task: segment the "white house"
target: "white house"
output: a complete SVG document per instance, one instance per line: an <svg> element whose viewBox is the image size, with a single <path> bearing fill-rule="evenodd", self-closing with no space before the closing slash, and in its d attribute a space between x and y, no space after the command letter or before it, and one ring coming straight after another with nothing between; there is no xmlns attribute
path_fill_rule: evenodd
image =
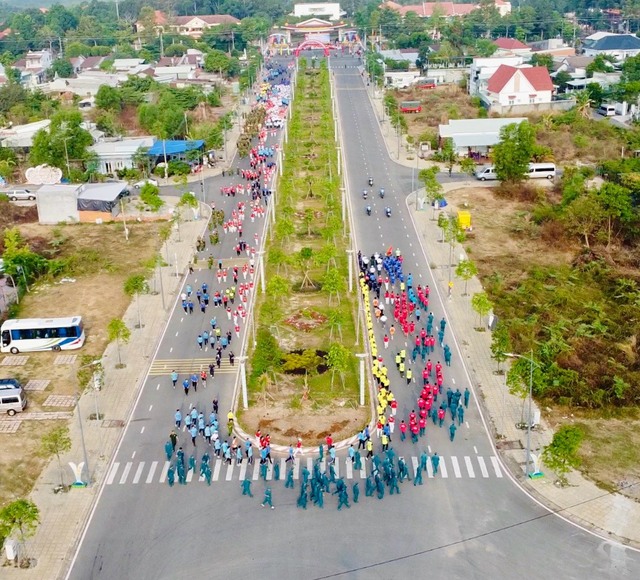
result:
<svg viewBox="0 0 640 580"><path fill-rule="evenodd" d="M459 156L467 156L477 153L485 156L488 152L490 147L495 146L500 140L500 131L504 126L515 123L519 124L527 119L521 116L516 118L483 118L456 120L451 120L446 124L440 124L438 131L440 145L444 139L451 138L453 142L455 150Z"/></svg>
<svg viewBox="0 0 640 580"><path fill-rule="evenodd" d="M47 119L22 125L17 125L0 129L0 146L15 149L27 149L31 148L35 134L42 129L48 129L51 121Z"/></svg>
<svg viewBox="0 0 640 580"><path fill-rule="evenodd" d="M342 11L339 3L303 3L299 4L295 4L293 15L297 18L324 17L331 21L339 21L346 13Z"/></svg>
<svg viewBox="0 0 640 580"><path fill-rule="evenodd" d="M640 38L630 34L615 34L609 33L594 39L594 35L588 39L585 39L584 46L584 55L589 56L607 55L613 57L619 61L624 61L626 58L636 56L640 53Z"/></svg>
<svg viewBox="0 0 640 580"><path fill-rule="evenodd" d="M140 148L148 148L152 147L155 141L155 137L142 137L138 138L128 138L119 140L101 141L88 148L98 156L98 171L103 174L108 175L113 175L117 170L121 170L127 168L134 168L134 157Z"/></svg>
<svg viewBox="0 0 640 580"><path fill-rule="evenodd" d="M519 39L505 37L501 37L494 40L493 43L498 49L495 54L497 56L521 56L528 60L530 59L532 52L532 48L518 40Z"/></svg>
<svg viewBox="0 0 640 580"><path fill-rule="evenodd" d="M20 59L14 63L14 67L21 71L21 80L22 84L32 87L39 85L45 82L47 70L52 66L52 55L50 51L46 49L39 51L29 51L26 55L24 59Z"/></svg>
<svg viewBox="0 0 640 580"><path fill-rule="evenodd" d="M469 75L468 86L469 94L473 96L478 95L481 89L485 86L489 79L497 70L502 65L518 66L524 63L524 58L521 56L504 56L500 57L484 57L474 58L470 68Z"/></svg>
<svg viewBox="0 0 640 580"><path fill-rule="evenodd" d="M528 67L515 67L507 65L501 65L488 81L483 95L489 103L504 106L544 104L551 103L553 92L553 84L547 68L542 66Z"/></svg>
<svg viewBox="0 0 640 580"><path fill-rule="evenodd" d="M239 19L227 14L219 14L215 15L180 16L173 18L170 22L170 26L176 33L194 38L200 38L205 30L222 25L236 25L240 23Z"/></svg>

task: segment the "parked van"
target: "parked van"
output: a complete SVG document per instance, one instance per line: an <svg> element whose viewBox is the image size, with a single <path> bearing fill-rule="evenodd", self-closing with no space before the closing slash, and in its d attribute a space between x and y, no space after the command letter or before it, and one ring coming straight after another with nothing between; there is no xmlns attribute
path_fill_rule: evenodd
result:
<svg viewBox="0 0 640 580"><path fill-rule="evenodd" d="M0 390L0 413L6 412L8 415L12 416L19 412L21 412L26 408L27 404L26 393L19 387L18 389L6 389Z"/></svg>
<svg viewBox="0 0 640 580"><path fill-rule="evenodd" d="M615 105L611 104L608 104L602 103L598 109L598 113L599 113L604 116L613 116L616 114L616 110Z"/></svg>
<svg viewBox="0 0 640 580"><path fill-rule="evenodd" d="M482 181L489 180L497 180L498 178L494 166L490 165L484 165L476 168L475 173L476 178Z"/></svg>
<svg viewBox="0 0 640 580"><path fill-rule="evenodd" d="M531 163L529 166L529 172L528 176L530 179L539 178L544 178L551 179L555 178L556 174L556 167L554 163Z"/></svg>

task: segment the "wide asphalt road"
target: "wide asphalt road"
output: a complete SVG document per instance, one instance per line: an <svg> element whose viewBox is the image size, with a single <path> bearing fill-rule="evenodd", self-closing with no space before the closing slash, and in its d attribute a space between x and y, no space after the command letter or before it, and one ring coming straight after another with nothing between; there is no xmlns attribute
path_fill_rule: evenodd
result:
<svg viewBox="0 0 640 580"><path fill-rule="evenodd" d="M84 580L96 578L174 579L192 577L284 579L341 577L362 579L399 577L504 578L530 577L595 578L640 577L639 554L576 529L536 504L516 487L496 462L473 400L454 443L450 443L444 431L430 426L419 446L393 443L411 464L427 445L442 456L447 476L426 477L422 488L404 482L400 496L386 496L382 501L362 495L359 504L337 513L335 497L326 496L324 510L310 506L306 512L295 507L298 490L285 490L282 482L271 481L275 510L261 509L263 481L253 481L253 499L240 496L240 479L257 479L257 467L224 467L213 461L214 480L210 488L196 476L185 486L169 487L162 477L166 463L162 448L172 424L175 408L187 409L190 404L207 405L208 412L213 393L220 394L222 416L229 406L234 374L221 374L206 390L184 397L180 390L173 391L167 375L149 375L69 576ZM410 188L410 171L389 161L354 58L331 59L336 71L336 82L357 245L366 253L381 251L391 244L402 248L407 272L412 270L416 284L422 281L434 287L424 255L414 239L404 199ZM167 359L186 360L185 370L212 356L197 349L194 336L208 324L209 315L185 316L177 304L153 365L157 370ZM367 218L360 195L369 174L388 191L384 203L392 206L393 218L383 218L377 199L375 215ZM399 417L409 412L418 387L401 383L396 375L391 381L400 402ZM468 381L457 350L454 346L454 364L444 375L462 389ZM365 484L341 457L338 466L349 485L357 480L363 493ZM205 278L212 288L218 285L212 272L196 272L188 281L195 287ZM228 241L213 253L229 255L234 242ZM188 455L194 450L185 433L179 438ZM444 308L432 298L437 321L441 318ZM251 239L254 231L245 220L245 238Z"/></svg>

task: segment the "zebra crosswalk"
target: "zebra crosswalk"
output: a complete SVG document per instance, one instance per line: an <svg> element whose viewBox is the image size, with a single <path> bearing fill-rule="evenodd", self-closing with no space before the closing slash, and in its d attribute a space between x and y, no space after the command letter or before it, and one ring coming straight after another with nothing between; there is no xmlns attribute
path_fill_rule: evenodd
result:
<svg viewBox="0 0 640 580"><path fill-rule="evenodd" d="M161 375L168 375L174 370L182 375L187 374L198 373L203 370L208 370L209 364L215 363L215 353L213 350L210 358L173 359L158 359L154 360L150 368L149 374L154 376ZM238 369L237 365L232 366L229 362L227 357L223 357L220 368L216 368L215 374L235 374Z"/></svg>
<svg viewBox="0 0 640 580"><path fill-rule="evenodd" d="M460 459L456 456L440 456L438 473L434 474L432 463L427 461L427 478L460 479L472 479L503 478L503 472L497 457L465 456ZM161 484L166 482L167 474L171 461L140 461L114 462L108 472L106 478L106 485L116 485ZM223 460L214 457L211 461L212 477L213 482L243 481L247 478L254 481L260 478L260 466L258 461L249 464L245 458L239 466L235 461L227 465ZM348 480L365 479L370 473L373 465L363 460L361 470L355 470L352 461L347 458L338 458L334 466L337 477L343 477ZM303 464L312 474L314 459L310 457L296 459L293 465L293 479L299 481ZM412 456L406 460L413 477L416 473L419 465L419 457ZM187 482L197 481L203 483L204 477L199 475L199 462L196 475L192 469L187 472ZM285 480L288 464L284 458L275 459L280 466L280 479ZM268 464L267 481L275 479L273 465ZM323 470L327 469L326 458L322 465Z"/></svg>

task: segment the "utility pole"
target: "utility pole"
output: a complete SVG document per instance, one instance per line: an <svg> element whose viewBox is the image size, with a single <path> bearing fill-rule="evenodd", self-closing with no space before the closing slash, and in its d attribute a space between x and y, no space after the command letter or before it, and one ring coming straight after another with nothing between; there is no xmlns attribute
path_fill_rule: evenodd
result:
<svg viewBox="0 0 640 580"><path fill-rule="evenodd" d="M118 22L120 20L119 9L119 0L115 0L116 16Z"/></svg>
<svg viewBox="0 0 640 580"><path fill-rule="evenodd" d="M164 33L160 32L160 54L161 58L164 57L164 47L163 38L163 34Z"/></svg>

